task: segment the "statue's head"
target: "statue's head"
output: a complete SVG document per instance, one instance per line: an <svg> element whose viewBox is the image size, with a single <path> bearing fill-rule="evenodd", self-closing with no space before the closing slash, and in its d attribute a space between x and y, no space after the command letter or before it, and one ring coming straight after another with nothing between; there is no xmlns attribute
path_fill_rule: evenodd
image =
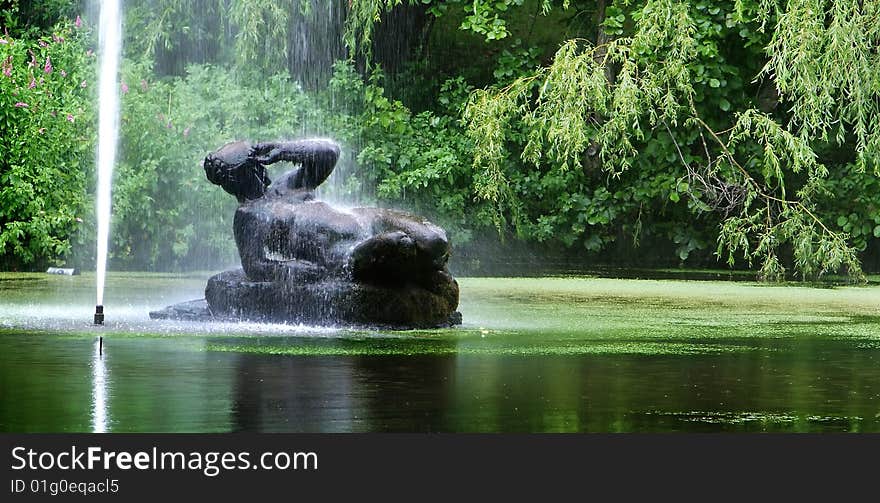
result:
<svg viewBox="0 0 880 503"><path fill-rule="evenodd" d="M259 199L264 195L271 182L267 174L265 167L250 156L252 145L244 140L228 143L216 151L209 154L205 157L203 165L207 177L210 182L220 186L227 192L237 197L239 203Z"/></svg>

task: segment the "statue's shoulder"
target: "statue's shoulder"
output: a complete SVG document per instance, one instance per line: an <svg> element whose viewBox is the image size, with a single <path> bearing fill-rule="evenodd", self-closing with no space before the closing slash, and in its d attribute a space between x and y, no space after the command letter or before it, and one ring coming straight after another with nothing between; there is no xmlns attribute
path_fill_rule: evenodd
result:
<svg viewBox="0 0 880 503"><path fill-rule="evenodd" d="M240 218L269 212L271 208L268 208L268 201L262 198L255 200L249 200L242 203L236 208L235 214L235 218Z"/></svg>

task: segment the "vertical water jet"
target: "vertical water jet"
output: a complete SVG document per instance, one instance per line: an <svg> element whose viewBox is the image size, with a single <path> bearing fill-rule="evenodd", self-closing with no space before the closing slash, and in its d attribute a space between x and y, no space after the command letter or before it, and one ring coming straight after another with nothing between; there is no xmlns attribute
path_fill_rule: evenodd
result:
<svg viewBox="0 0 880 503"><path fill-rule="evenodd" d="M119 120L119 93L117 80L122 41L121 11L120 0L103 0L100 5L99 28L99 54L100 62L99 85L99 130L97 160L97 173L98 177L96 201L97 237L96 285L97 289L95 324L104 324L103 299L106 273L111 209L111 183L116 154Z"/></svg>

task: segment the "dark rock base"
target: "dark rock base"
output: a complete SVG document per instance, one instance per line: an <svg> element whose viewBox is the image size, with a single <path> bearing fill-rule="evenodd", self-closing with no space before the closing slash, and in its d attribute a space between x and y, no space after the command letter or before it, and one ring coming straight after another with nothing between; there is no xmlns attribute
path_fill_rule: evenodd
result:
<svg viewBox="0 0 880 503"><path fill-rule="evenodd" d="M461 314L456 311L459 291L457 283L448 273L437 273L432 290L411 284L389 287L335 280L306 284L297 284L290 282L249 282L242 269L223 272L210 278L207 284L204 301L190 301L150 313L151 318L194 320L241 320L318 325L341 325L398 328L427 328L451 326L461 323Z"/></svg>
<svg viewBox="0 0 880 503"><path fill-rule="evenodd" d="M151 319L167 319L189 321L199 321L203 322L216 321L226 321L223 317L215 316L209 307L205 299L200 299L180 303L172 305L157 311L151 311L149 315Z"/></svg>

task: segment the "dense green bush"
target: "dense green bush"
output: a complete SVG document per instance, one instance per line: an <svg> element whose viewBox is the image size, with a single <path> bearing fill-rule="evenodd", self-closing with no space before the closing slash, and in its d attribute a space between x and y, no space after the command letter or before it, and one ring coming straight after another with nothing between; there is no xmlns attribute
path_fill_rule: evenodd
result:
<svg viewBox="0 0 880 503"><path fill-rule="evenodd" d="M85 196L92 165L94 81L94 57L86 50L87 32L66 21L50 32L35 39L17 39L7 35L0 35L0 201L0 266L7 268L40 267L63 260L71 249L71 236L88 213Z"/></svg>

